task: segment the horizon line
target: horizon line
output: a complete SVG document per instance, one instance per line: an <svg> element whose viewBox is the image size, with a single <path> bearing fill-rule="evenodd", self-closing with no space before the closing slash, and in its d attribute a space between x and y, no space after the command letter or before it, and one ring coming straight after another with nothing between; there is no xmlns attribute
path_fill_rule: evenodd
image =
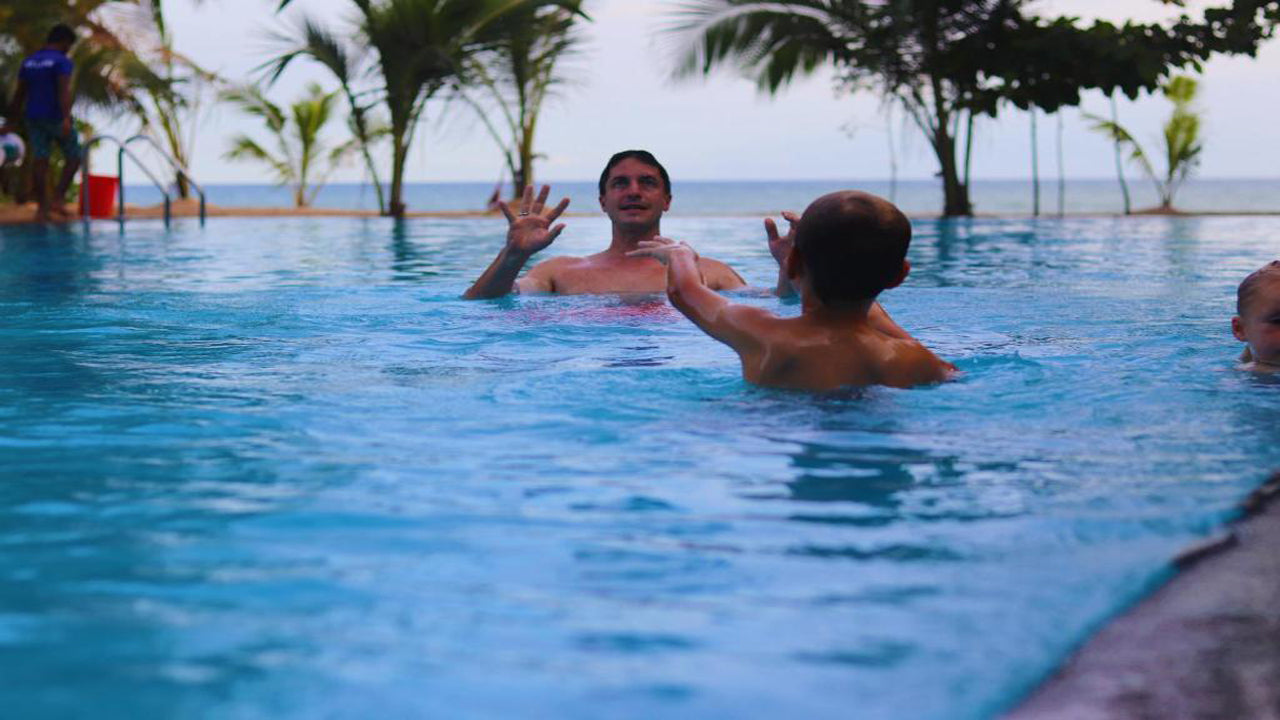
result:
<svg viewBox="0 0 1280 720"><path fill-rule="evenodd" d="M940 177L873 178L830 177L825 178L778 178L694 178L673 180L673 186L689 183L732 183L737 184L843 182L865 183L940 182ZM1280 176L1213 176L1189 178L1186 182L1219 182L1223 181L1246 182L1252 181L1267 182L1280 181ZM510 181L496 182L485 180L418 180L406 181L405 185L447 185L452 184L509 185ZM205 181L201 183L225 186L259 186L286 187L290 183L235 181ZM987 182L1033 182L1033 177L989 177L972 179L971 184ZM1081 176L1064 178L1068 182L1118 182L1115 176ZM596 184L599 178L577 179L561 179L543 180L535 184ZM346 186L373 185L366 181L329 181L321 187L340 185ZM1041 176L1040 182L1048 188L1057 184L1058 178ZM1141 185L1150 180L1140 176L1126 176L1126 181ZM154 187L154 185L143 183L126 183L127 187Z"/></svg>

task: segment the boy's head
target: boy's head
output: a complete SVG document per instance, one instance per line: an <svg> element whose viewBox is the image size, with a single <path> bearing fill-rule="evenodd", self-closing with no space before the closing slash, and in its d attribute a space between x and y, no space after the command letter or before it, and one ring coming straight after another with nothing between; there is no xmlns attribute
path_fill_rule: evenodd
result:
<svg viewBox="0 0 1280 720"><path fill-rule="evenodd" d="M1232 320L1233 333L1236 338L1249 344L1254 361L1271 365L1280 365L1280 261L1272 261L1249 275L1237 288L1237 315Z"/></svg>
<svg viewBox="0 0 1280 720"><path fill-rule="evenodd" d="M901 284L909 270L906 255L911 236L911 223L892 203L871 194L855 191L841 191L822 196L807 207L797 226L795 244L789 264L789 273L794 277L803 272L813 291L824 304L844 304L873 300L881 291Z"/></svg>
<svg viewBox="0 0 1280 720"><path fill-rule="evenodd" d="M599 180L599 193L602 198L605 194L606 186L611 170L621 162L627 159L634 159L657 169L662 180L666 194L671 196L671 182L667 171L656 158L653 154L645 150L633 149L617 152L608 160Z"/></svg>
<svg viewBox="0 0 1280 720"><path fill-rule="evenodd" d="M46 38L46 45L61 47L64 51L68 50L73 46L77 39L74 30L66 24L57 24L49 32Z"/></svg>

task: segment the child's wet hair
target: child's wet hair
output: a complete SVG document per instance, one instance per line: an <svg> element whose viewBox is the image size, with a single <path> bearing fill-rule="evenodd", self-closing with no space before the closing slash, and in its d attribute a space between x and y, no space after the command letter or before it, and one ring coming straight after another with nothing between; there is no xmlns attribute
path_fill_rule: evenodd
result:
<svg viewBox="0 0 1280 720"><path fill-rule="evenodd" d="M1280 280L1280 260L1274 260L1248 275L1238 286L1237 295L1237 315L1244 317L1246 308L1256 295L1263 284L1268 281Z"/></svg>
<svg viewBox="0 0 1280 720"><path fill-rule="evenodd" d="M797 227L796 248L816 294L823 303L850 303L873 299L900 277L912 233L910 221L891 202L867 193L844 191L821 196L806 208Z"/></svg>

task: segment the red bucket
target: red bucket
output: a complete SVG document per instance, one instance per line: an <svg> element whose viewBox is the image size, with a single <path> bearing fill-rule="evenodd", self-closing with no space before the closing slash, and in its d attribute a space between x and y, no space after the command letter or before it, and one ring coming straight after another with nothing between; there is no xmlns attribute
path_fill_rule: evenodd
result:
<svg viewBox="0 0 1280 720"><path fill-rule="evenodd" d="M118 178L114 176L91 175L87 178L87 185L81 189L81 204L82 210L87 205L89 217L97 218L114 218L116 197L118 186Z"/></svg>

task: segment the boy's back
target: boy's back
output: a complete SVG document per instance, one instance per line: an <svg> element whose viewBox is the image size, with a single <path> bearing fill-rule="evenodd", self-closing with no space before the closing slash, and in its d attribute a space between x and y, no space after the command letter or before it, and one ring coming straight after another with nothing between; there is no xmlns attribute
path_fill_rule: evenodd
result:
<svg viewBox="0 0 1280 720"><path fill-rule="evenodd" d="M954 367L939 358L914 339L890 334L876 327L869 318L858 319L822 317L806 314L796 318L767 317L759 320L753 333L756 339L739 349L745 380L765 386L798 389L824 390L850 386L884 385L894 387L907 387L944 381L954 372Z"/></svg>
<svg viewBox="0 0 1280 720"><path fill-rule="evenodd" d="M803 311L798 318L782 318L758 307L732 304L706 287L698 271L696 253L689 247L660 237L635 253L652 256L668 265L668 294L675 306L707 333L738 351L745 379L764 386L812 390L827 390L850 386L881 385L907 387L944 381L955 372L955 367L942 360L897 326L874 299L882 290L899 285L911 268L904 258L910 238L910 223L891 203L867 194L850 191L823 196L810 205L789 237L795 236L786 261L786 272L801 296Z"/></svg>

